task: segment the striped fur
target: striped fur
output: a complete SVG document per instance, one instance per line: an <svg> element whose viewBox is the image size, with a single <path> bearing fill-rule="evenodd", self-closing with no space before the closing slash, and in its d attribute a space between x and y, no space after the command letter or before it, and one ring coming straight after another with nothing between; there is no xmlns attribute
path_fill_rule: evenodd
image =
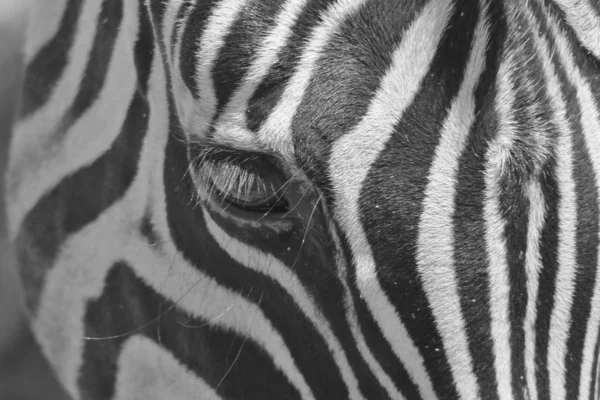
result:
<svg viewBox="0 0 600 400"><path fill-rule="evenodd" d="M18 121L14 127L7 177L8 228L18 251L34 336L73 399L455 399L544 400L599 399L600 295L599 263L600 113L600 7L596 1L384 0L57 0L41 2L32 10L24 54L27 69ZM223 196L250 196L276 188L285 199L262 211L223 202Z"/></svg>

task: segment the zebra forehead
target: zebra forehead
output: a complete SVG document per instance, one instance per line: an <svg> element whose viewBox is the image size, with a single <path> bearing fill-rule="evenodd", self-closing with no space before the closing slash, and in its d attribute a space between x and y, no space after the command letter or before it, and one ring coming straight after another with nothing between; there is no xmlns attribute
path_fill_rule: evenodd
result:
<svg viewBox="0 0 600 400"><path fill-rule="evenodd" d="M222 2L220 7L198 7L194 10L179 10L180 18L187 18L187 27L196 27L192 32L182 31L173 35L180 48L179 68L175 72L188 85L177 94L181 109L193 110L183 114L182 122L191 137L202 139L208 137L215 142L250 151L265 150L280 155L290 163L302 165L316 180L329 181L332 150L338 140L354 130L357 138L340 147L342 157L352 154L347 146L381 148L381 131L386 130L427 140L427 135L441 128L424 123L432 114L445 113L451 99L449 87L459 85L460 77L479 80L482 86L493 87L503 73L493 68L489 78L467 71L467 60L477 24L483 41L476 56L484 63L484 50L499 24L496 7L487 7L483 13L477 0L455 3L448 1L355 1L341 2L292 0L287 2L236 2ZM523 61L533 59L526 33L515 15L509 18L512 26L504 44ZM524 77L533 97L523 105L523 110L540 102L534 77ZM420 151L423 146L413 140L394 143ZM411 79L426 80L418 93L411 92ZM516 153L525 149L517 147L504 151L508 158L517 160ZM353 163L351 171L365 169ZM539 145L527 140L525 148ZM509 6L509 14L515 14L515 6ZM381 124L381 115L391 120ZM211 31L210 37L205 37L204 31ZM487 110L493 112L493 105L489 104Z"/></svg>
<svg viewBox="0 0 600 400"><path fill-rule="evenodd" d="M286 159L316 168L327 159L328 151L335 141L358 125L381 87L383 78L393 69L394 55L402 44L406 32L412 27L414 32L406 41L413 41L433 30L441 32L449 21L449 1L430 2L426 23L414 26L418 17L423 14L426 1L351 1L343 2L294 0L271 5L267 2L240 2L235 10L223 2L222 7L203 12L189 11L187 26L207 26L206 30L212 32L210 44L198 28L194 35L180 31L180 68L173 71L185 85L175 94L184 127L192 138L206 138L244 150L267 150L281 155ZM419 60L419 54L431 50L405 43L404 58ZM406 78L399 73L387 83L403 89ZM223 26L224 33L220 37L210 25ZM258 17L278 13L278 18ZM365 132L364 141L369 142L370 136ZM414 67L427 70L427 64ZM394 103L386 106L393 110Z"/></svg>

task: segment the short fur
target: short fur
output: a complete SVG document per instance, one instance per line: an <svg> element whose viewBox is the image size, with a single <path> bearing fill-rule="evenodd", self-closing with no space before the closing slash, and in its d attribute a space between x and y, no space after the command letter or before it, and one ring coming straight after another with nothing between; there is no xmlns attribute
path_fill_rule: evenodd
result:
<svg viewBox="0 0 600 400"><path fill-rule="evenodd" d="M34 334L65 388L75 399L190 398L265 399L599 399L600 297L599 260L600 194L600 10L594 0L461 0L141 0L43 1L32 11L24 53L27 65L22 102L11 145L7 182L9 229L19 254Z"/></svg>

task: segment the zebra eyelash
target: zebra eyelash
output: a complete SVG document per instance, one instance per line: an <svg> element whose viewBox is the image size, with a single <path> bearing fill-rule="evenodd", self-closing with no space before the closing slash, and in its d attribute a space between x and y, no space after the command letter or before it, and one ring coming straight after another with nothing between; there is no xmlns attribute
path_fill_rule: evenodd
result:
<svg viewBox="0 0 600 400"><path fill-rule="evenodd" d="M275 162L268 155L259 153L245 152L220 146L204 146L197 148L192 159L192 168L197 187L195 204L206 204L216 200L219 205L225 209L232 205L247 211L260 211L264 212L279 211L288 206L284 196L285 189L289 181L285 179Z"/></svg>

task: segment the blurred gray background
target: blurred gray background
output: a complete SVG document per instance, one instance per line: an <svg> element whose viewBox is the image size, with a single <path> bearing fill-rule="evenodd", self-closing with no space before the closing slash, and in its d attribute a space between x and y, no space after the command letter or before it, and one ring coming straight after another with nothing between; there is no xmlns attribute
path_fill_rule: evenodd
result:
<svg viewBox="0 0 600 400"><path fill-rule="evenodd" d="M6 219L4 207L4 177L11 126L23 68L20 63L20 48L24 35L27 5L35 5L35 0L0 0L0 215L0 400L67 400L34 343L26 323L22 305L21 291L13 253L10 248L6 235Z"/></svg>

